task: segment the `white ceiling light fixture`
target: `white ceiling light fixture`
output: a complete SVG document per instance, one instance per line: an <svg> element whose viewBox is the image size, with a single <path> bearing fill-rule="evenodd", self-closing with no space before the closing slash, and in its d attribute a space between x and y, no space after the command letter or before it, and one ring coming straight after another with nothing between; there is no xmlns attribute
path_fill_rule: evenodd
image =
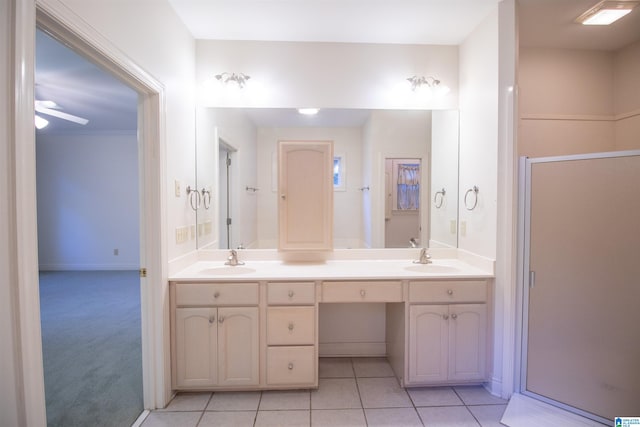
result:
<svg viewBox="0 0 640 427"><path fill-rule="evenodd" d="M298 111L299 114L306 115L310 116L318 114L319 110L318 108L299 108Z"/></svg>
<svg viewBox="0 0 640 427"><path fill-rule="evenodd" d="M215 78L222 83L227 84L231 83L235 83L240 88L244 88L247 82L251 77L242 73L234 73L224 72L215 76Z"/></svg>
<svg viewBox="0 0 640 427"><path fill-rule="evenodd" d="M634 7L638 5L640 1L630 0L618 0L620 1L603 0L585 12L577 18L575 22L585 25L609 25L630 13Z"/></svg>
<svg viewBox="0 0 640 427"><path fill-rule="evenodd" d="M63 112L59 110L59 106L54 102L49 100L35 100L35 111L38 113L47 115L82 125L86 125L90 120ZM48 121L36 115L36 126L38 129L38 122L43 127L47 126Z"/></svg>

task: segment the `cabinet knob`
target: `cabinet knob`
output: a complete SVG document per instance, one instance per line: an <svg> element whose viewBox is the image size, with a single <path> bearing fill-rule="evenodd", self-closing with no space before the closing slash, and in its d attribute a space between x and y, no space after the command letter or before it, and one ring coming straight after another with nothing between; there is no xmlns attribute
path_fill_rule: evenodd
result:
<svg viewBox="0 0 640 427"><path fill-rule="evenodd" d="M218 291L216 291L213 296L214 296L215 299L219 298L220 294L220 292Z"/></svg>
<svg viewBox="0 0 640 427"><path fill-rule="evenodd" d="M292 322L291 321L288 325L288 327L289 331L293 331L294 327L294 323Z"/></svg>
<svg viewBox="0 0 640 427"><path fill-rule="evenodd" d="M224 316L218 316L218 321L221 325L224 322L225 318Z"/></svg>
<svg viewBox="0 0 640 427"><path fill-rule="evenodd" d="M453 295L453 291L454 290L450 289L448 291L447 289L447 294L449 295Z"/></svg>
<svg viewBox="0 0 640 427"><path fill-rule="evenodd" d="M451 315L452 320L453 319L457 319L457 313L456 315L455 313Z"/></svg>
<svg viewBox="0 0 640 427"><path fill-rule="evenodd" d="M363 289L364 290L360 290L360 295L363 297L365 297L366 293L367 292Z"/></svg>
<svg viewBox="0 0 640 427"><path fill-rule="evenodd" d="M286 200L286 196L287 195L283 194L280 196L282 200Z"/></svg>
<svg viewBox="0 0 640 427"><path fill-rule="evenodd" d="M215 322L215 316L210 316L209 321L210 325L211 324Z"/></svg>
<svg viewBox="0 0 640 427"><path fill-rule="evenodd" d="M288 365L288 369L291 370L293 370L294 366L294 365L291 361Z"/></svg>
<svg viewBox="0 0 640 427"><path fill-rule="evenodd" d="M443 316L442 316L444 320L448 320L449 316L447 314L443 314Z"/></svg>
<svg viewBox="0 0 640 427"><path fill-rule="evenodd" d="M293 298L293 297L295 294L293 290L289 290L288 295L289 298Z"/></svg>

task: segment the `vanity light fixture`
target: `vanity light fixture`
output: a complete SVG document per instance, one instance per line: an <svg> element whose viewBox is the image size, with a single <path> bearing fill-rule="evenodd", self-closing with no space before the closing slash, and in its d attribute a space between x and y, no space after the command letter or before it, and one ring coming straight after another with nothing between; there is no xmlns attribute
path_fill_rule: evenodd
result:
<svg viewBox="0 0 640 427"><path fill-rule="evenodd" d="M441 85L441 81L431 76L427 77L415 75L406 79L410 83L412 91L416 91L424 86L431 90L433 92L442 94L446 93L450 90L447 86Z"/></svg>
<svg viewBox="0 0 640 427"><path fill-rule="evenodd" d="M299 108L298 111L299 114L306 115L314 115L318 114L319 110L318 108Z"/></svg>
<svg viewBox="0 0 640 427"><path fill-rule="evenodd" d="M245 85L250 78L251 77L242 73L232 73L224 72L220 74L214 76L219 81L225 84L230 84L228 83L233 82L238 85L239 88L244 88Z"/></svg>
<svg viewBox="0 0 640 427"><path fill-rule="evenodd" d="M609 25L631 12L634 7L638 5L640 1L630 0L620 0L616 1L606 0L602 0L577 18L575 22L585 25Z"/></svg>

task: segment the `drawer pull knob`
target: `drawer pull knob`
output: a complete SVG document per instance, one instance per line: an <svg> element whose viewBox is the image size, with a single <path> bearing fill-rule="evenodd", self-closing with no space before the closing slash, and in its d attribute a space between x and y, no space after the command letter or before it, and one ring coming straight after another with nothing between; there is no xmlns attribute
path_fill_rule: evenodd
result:
<svg viewBox="0 0 640 427"><path fill-rule="evenodd" d="M452 319L455 319L453 320L457 319L457 313L456 315L455 313L451 315Z"/></svg>
<svg viewBox="0 0 640 427"><path fill-rule="evenodd" d="M443 316L442 316L444 320L448 320L449 316L447 314L443 314Z"/></svg>
<svg viewBox="0 0 640 427"><path fill-rule="evenodd" d="M209 321L210 325L211 324L215 322L215 316L210 316Z"/></svg>
<svg viewBox="0 0 640 427"><path fill-rule="evenodd" d="M360 290L360 295L363 297L365 297L366 293L366 291L364 290Z"/></svg>
<svg viewBox="0 0 640 427"><path fill-rule="evenodd" d="M219 298L220 294L220 292L218 291L216 291L213 296L214 296L215 299Z"/></svg>
<svg viewBox="0 0 640 427"><path fill-rule="evenodd" d="M448 291L447 289L447 294L449 295L453 295L453 291L454 290L450 289Z"/></svg>
<svg viewBox="0 0 640 427"><path fill-rule="evenodd" d="M291 361L288 365L288 369L291 370L293 370L294 366L294 365Z"/></svg>
<svg viewBox="0 0 640 427"><path fill-rule="evenodd" d="M295 294L293 290L289 290L288 295L289 298L293 298L294 294Z"/></svg>
<svg viewBox="0 0 640 427"><path fill-rule="evenodd" d="M294 323L292 322L291 321L288 325L288 327L289 331L293 331L294 327Z"/></svg>
<svg viewBox="0 0 640 427"><path fill-rule="evenodd" d="M224 316L218 316L218 320L221 325L224 322L225 318Z"/></svg>

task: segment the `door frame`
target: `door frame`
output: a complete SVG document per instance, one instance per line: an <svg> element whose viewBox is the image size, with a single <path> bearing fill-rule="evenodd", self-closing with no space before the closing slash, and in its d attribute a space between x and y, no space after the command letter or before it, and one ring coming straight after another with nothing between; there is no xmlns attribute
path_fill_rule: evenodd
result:
<svg viewBox="0 0 640 427"><path fill-rule="evenodd" d="M18 299L18 335L25 425L46 425L46 418L39 302L36 193L35 135L33 124L34 106L35 33L36 24L120 79L138 93L139 169L141 192L140 210L142 219L145 212L156 212L140 221L140 264L147 269L147 278L141 278L141 303L143 390L144 409L164 407L170 396L170 367L168 357L168 311L163 297L168 277L165 221L166 209L164 174L165 155L165 102L164 87L114 46L110 42L58 0L36 0L36 2L15 1L15 57L14 79L15 99L14 110L15 126L14 130L16 225L16 272Z"/></svg>

